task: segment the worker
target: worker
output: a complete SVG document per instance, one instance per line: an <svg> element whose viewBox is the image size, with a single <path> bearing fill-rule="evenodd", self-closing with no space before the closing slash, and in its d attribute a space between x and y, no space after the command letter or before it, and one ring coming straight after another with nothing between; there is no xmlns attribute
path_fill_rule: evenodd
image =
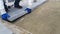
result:
<svg viewBox="0 0 60 34"><path fill-rule="evenodd" d="M19 5L19 4L21 0L15 0L14 7L17 8L21 9L23 7ZM7 5L4 3L7 3L3 0L4 4L5 10L7 13L9 11ZM10 7L10 6L9 5L9 7Z"/></svg>

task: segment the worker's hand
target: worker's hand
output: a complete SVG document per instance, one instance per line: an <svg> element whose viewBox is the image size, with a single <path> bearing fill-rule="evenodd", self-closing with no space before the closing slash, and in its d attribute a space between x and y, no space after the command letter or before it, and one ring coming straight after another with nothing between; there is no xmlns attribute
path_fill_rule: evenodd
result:
<svg viewBox="0 0 60 34"><path fill-rule="evenodd" d="M6 13L2 15L2 19L5 20L7 20L7 18L11 17Z"/></svg>

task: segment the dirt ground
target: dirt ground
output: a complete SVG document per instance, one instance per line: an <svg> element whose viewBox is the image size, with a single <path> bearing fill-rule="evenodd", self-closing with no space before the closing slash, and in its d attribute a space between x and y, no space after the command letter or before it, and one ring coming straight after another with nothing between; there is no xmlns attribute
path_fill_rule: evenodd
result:
<svg viewBox="0 0 60 34"><path fill-rule="evenodd" d="M21 19L17 20L16 24L15 22L16 25L21 27L33 33L34 34L60 34L60 0L47 0L47 2L40 6L30 14L29 14L25 16ZM21 20L22 20L22 21L21 22Z"/></svg>
<svg viewBox="0 0 60 34"><path fill-rule="evenodd" d="M34 34L60 34L60 0L47 0L47 2L40 6L35 10L31 13L16 21L14 24L27 30Z"/></svg>

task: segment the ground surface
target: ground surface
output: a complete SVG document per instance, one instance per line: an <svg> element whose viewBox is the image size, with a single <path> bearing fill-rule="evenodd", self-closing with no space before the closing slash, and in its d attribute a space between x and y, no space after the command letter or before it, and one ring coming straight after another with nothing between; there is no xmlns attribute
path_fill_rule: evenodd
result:
<svg viewBox="0 0 60 34"><path fill-rule="evenodd" d="M34 34L60 34L60 0L48 0L47 2L40 6L30 14L29 14L18 20L14 23L14 24L27 30Z"/></svg>
<svg viewBox="0 0 60 34"><path fill-rule="evenodd" d="M16 25L21 27L33 33L33 34L60 34L60 0L48 0L46 3L43 4L43 5L38 7L36 10L31 13L31 14L27 15L22 18L23 20L22 21L20 19L15 23ZM24 18L24 19L23 18Z"/></svg>

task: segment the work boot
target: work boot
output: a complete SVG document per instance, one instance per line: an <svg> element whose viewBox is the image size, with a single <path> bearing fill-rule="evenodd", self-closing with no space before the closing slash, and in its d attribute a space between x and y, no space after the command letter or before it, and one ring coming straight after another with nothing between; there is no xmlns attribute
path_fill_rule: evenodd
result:
<svg viewBox="0 0 60 34"><path fill-rule="evenodd" d="M15 6L13 7L21 9L23 7L21 6L17 5L19 6Z"/></svg>

